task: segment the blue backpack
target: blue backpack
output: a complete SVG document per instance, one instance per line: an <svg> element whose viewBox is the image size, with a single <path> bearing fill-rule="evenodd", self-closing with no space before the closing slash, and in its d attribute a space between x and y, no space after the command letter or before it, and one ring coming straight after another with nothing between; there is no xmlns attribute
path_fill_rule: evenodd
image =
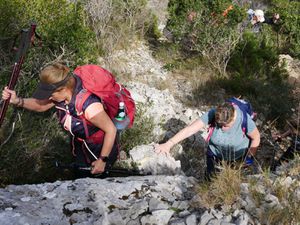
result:
<svg viewBox="0 0 300 225"><path fill-rule="evenodd" d="M246 135L248 131L247 123L248 121L247 113L252 119L255 119L256 115L256 113L254 112L252 107L251 104L243 99L242 99L234 97L227 99L226 102L228 102L234 105L237 105L242 112L243 114L243 118L241 126L242 132ZM208 142L211 136L216 125L215 122L212 122L209 127L208 135L206 141Z"/></svg>
<svg viewBox="0 0 300 225"><path fill-rule="evenodd" d="M256 113L254 112L250 103L242 99L233 97L231 98L230 98L226 101L232 103L233 105L237 105L242 112L243 113L243 117L242 126L241 124L242 129L245 134L248 132L247 121L247 114L253 119L255 119L256 115Z"/></svg>

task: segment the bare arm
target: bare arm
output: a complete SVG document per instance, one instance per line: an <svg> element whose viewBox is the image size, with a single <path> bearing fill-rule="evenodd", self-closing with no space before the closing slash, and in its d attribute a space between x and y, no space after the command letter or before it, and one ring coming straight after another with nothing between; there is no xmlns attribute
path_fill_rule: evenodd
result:
<svg viewBox="0 0 300 225"><path fill-rule="evenodd" d="M42 112L46 111L55 105L54 104L51 100L46 99L44 100L40 100L33 98L22 98L17 96L15 91L13 90L9 90L6 86L2 93L2 99L5 100L10 99L10 104L17 105L15 106L26 108L26 109L38 112Z"/></svg>
<svg viewBox="0 0 300 225"><path fill-rule="evenodd" d="M176 144L185 139L193 135L205 127L205 125L202 120L198 119L192 123L178 132L178 133L166 142L167 143L161 144L156 146L156 152L159 153L164 153L169 154L170 149Z"/></svg>
<svg viewBox="0 0 300 225"><path fill-rule="evenodd" d="M101 151L101 156L109 156L114 144L116 136L116 132L117 132L116 128L111 120L107 114L104 110L103 105L100 103L95 103L93 104L97 104L97 113L93 112L94 115L90 118L86 114L89 110L90 105L86 110L85 113L86 118L95 126L99 128L104 131L105 135L104 136L104 140ZM100 159L95 161L92 164L94 167L92 171L93 174L100 173L104 171L105 167L105 163Z"/></svg>
<svg viewBox="0 0 300 225"><path fill-rule="evenodd" d="M250 155L254 156L256 153L258 147L260 143L260 134L257 128L256 128L250 133L248 133L248 137L251 139L251 143L249 148L248 155Z"/></svg>
<svg viewBox="0 0 300 225"><path fill-rule="evenodd" d="M40 100L32 98L27 98L23 99L24 103L23 104L23 108L27 108L26 109L38 112L42 112L46 111L54 106L54 103L50 100L46 99L44 100Z"/></svg>

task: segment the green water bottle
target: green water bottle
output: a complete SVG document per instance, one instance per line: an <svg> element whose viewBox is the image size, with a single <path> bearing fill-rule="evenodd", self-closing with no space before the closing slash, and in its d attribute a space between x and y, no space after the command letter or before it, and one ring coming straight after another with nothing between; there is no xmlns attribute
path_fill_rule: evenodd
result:
<svg viewBox="0 0 300 225"><path fill-rule="evenodd" d="M119 104L119 108L117 114L113 120L113 122L116 127L118 131L121 131L127 128L130 122L130 120L128 116L126 115L125 110L125 106L124 102L120 102Z"/></svg>
<svg viewBox="0 0 300 225"><path fill-rule="evenodd" d="M125 119L126 115L124 106L124 102L120 102L119 104L119 108L117 114L115 118L116 120L121 121Z"/></svg>

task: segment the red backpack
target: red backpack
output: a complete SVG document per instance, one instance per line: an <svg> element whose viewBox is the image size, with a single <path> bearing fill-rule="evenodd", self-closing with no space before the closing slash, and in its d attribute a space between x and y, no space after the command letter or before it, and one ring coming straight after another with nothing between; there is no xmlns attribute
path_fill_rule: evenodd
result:
<svg viewBox="0 0 300 225"><path fill-rule="evenodd" d="M101 98L104 108L109 117L112 119L116 116L119 106L119 102L125 102L125 110L126 114L130 120L128 127L130 127L133 125L135 113L136 110L134 101L131 96L130 92L122 85L117 83L113 75L108 71L101 67L97 65L84 65L78 67L74 70L74 74L78 76L82 80L82 84L84 89L77 94L75 102L76 102L75 106L78 115L82 115L82 108L84 103L88 97L92 94L94 94Z"/></svg>

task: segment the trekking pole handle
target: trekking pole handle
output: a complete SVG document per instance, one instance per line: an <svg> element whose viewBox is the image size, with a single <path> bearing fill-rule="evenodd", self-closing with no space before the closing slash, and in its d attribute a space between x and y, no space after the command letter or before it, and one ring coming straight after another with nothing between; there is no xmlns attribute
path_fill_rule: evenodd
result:
<svg viewBox="0 0 300 225"><path fill-rule="evenodd" d="M30 46L30 45L33 41L34 36L36 27L36 23L32 23L30 27L30 29L22 29L21 32L21 37L19 47L16 56L12 72L8 86L9 89L14 89L15 86L20 73L21 67L23 63L26 52ZM0 128L2 124L9 104L10 98L3 102L0 114Z"/></svg>

